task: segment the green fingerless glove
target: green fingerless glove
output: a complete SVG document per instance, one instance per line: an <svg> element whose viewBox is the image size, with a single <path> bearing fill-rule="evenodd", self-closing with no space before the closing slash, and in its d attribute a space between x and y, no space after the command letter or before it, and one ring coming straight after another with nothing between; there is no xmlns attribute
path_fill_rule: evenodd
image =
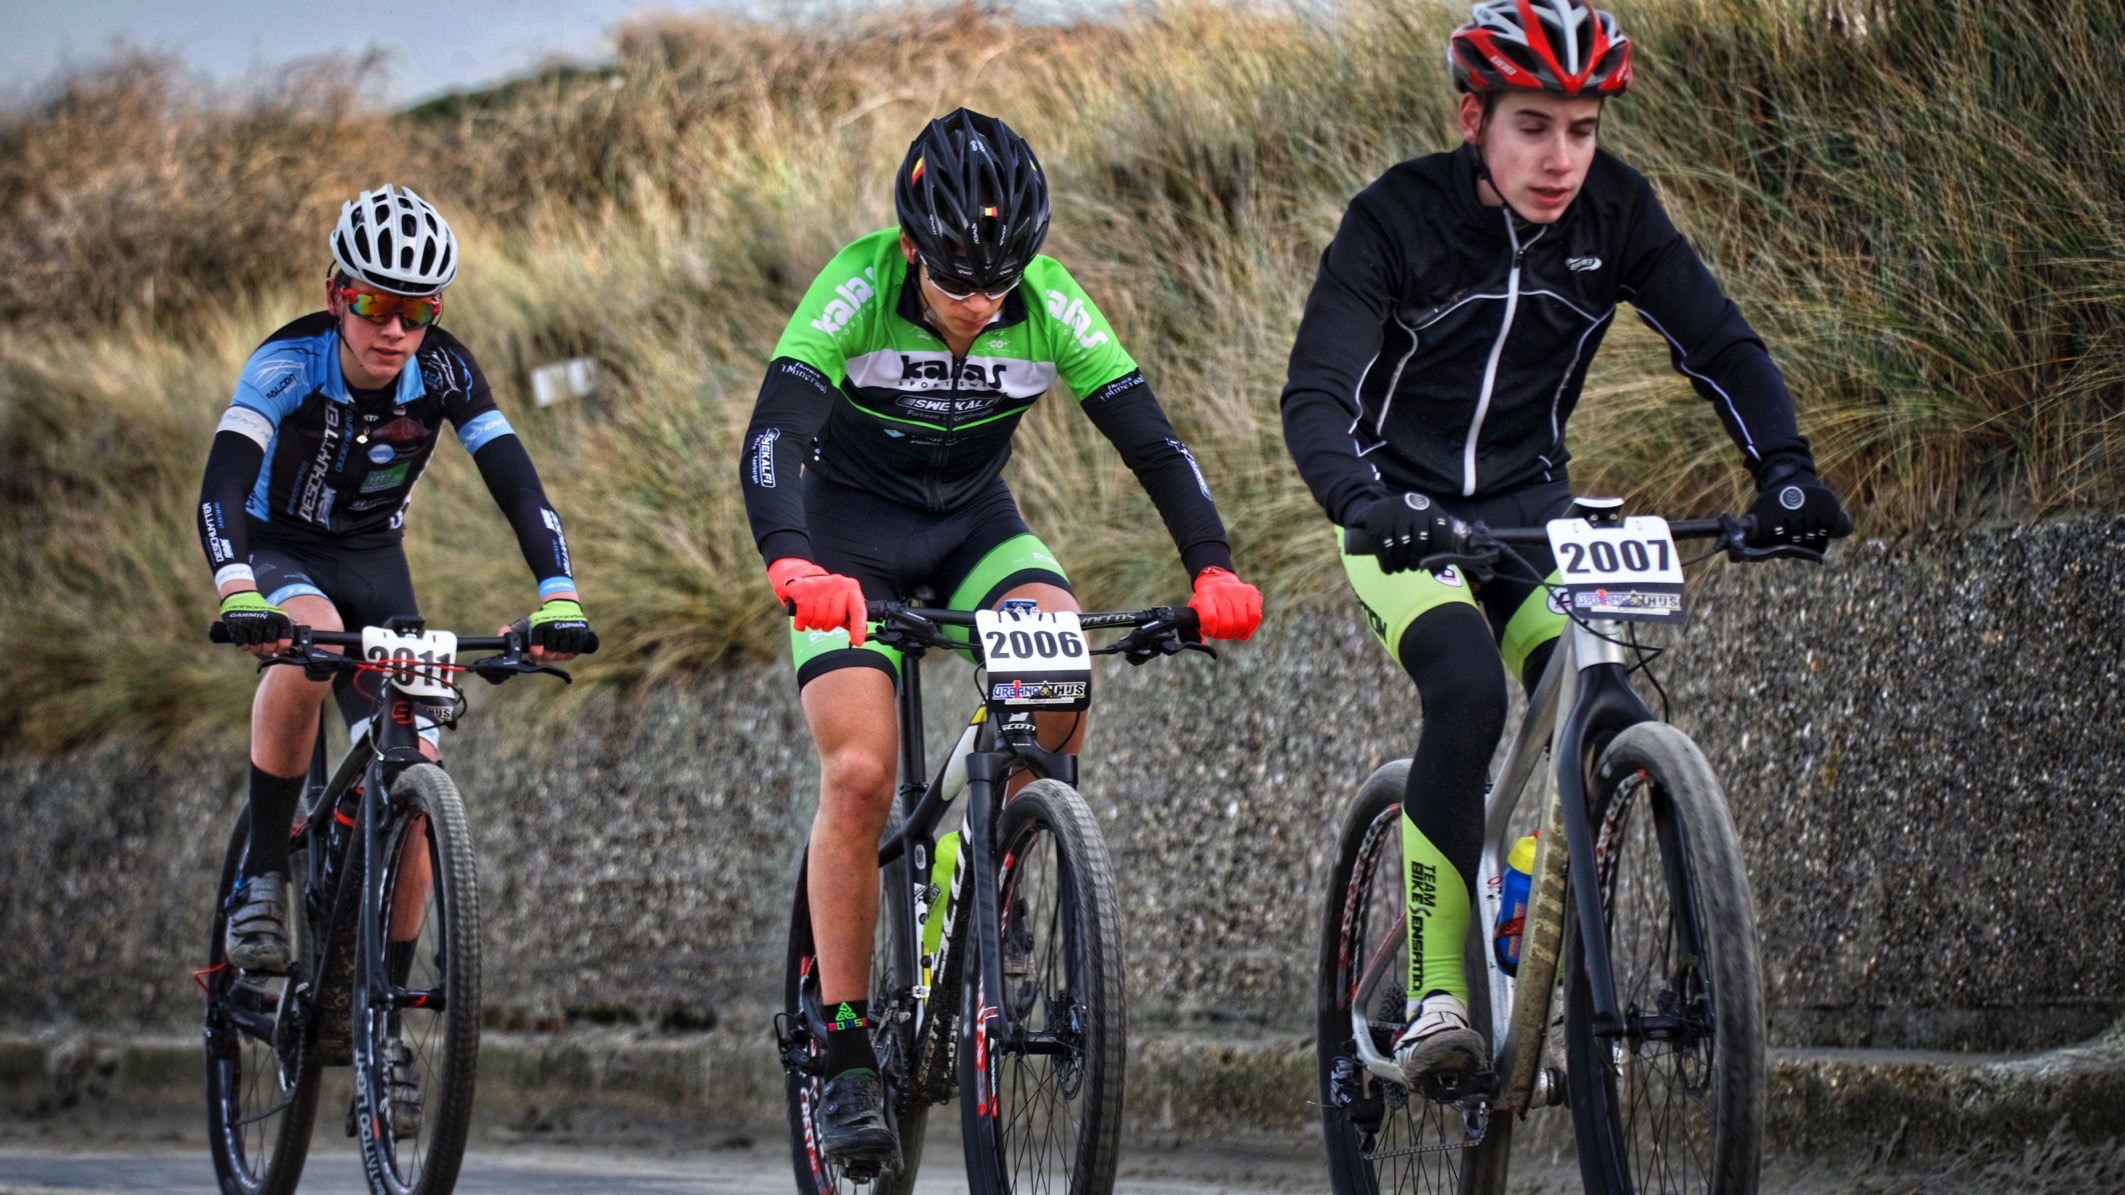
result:
<svg viewBox="0 0 2125 1195"><path fill-rule="evenodd" d="M232 592L222 600L219 611L221 622L228 631L230 642L239 645L252 645L274 643L292 636L292 622L283 609L269 602L256 590Z"/></svg>
<svg viewBox="0 0 2125 1195"><path fill-rule="evenodd" d="M588 654L597 651L599 637L589 629L583 610L576 600L555 598L547 601L527 619L530 642L549 651L571 654Z"/></svg>
<svg viewBox="0 0 2125 1195"><path fill-rule="evenodd" d="M529 616L528 623L533 629L557 621L585 621L585 615L578 601L566 599L551 599L544 603L540 609Z"/></svg>

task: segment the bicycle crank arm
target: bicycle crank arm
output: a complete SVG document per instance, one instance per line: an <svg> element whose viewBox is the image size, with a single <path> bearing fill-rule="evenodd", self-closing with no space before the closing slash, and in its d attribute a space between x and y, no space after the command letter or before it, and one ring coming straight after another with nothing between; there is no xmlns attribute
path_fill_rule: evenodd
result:
<svg viewBox="0 0 2125 1195"><path fill-rule="evenodd" d="M1371 1026L1363 1008L1355 1005L1351 1008L1353 1044L1362 1065L1378 1079L1397 1084L1406 1084L1406 1080L1400 1068L1393 1060L1381 1054L1373 1044Z"/></svg>

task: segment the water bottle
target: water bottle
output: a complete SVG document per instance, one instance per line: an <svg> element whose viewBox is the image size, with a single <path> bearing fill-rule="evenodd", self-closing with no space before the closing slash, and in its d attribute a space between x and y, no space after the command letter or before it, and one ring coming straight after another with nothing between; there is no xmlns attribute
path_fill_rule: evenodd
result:
<svg viewBox="0 0 2125 1195"><path fill-rule="evenodd" d="M1516 975L1520 954L1525 916L1531 888L1531 875L1536 853L1536 838L1531 835L1519 839L1509 853L1501 884L1501 901L1494 932L1494 950L1499 965L1507 975Z"/></svg>

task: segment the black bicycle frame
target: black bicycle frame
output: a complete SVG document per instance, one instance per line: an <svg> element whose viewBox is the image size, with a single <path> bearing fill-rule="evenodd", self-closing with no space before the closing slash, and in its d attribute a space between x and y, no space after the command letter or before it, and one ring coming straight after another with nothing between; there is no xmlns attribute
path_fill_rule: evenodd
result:
<svg viewBox="0 0 2125 1195"><path fill-rule="evenodd" d="M992 1000L1002 989L998 877L993 866L995 821L1002 808L1005 784L1015 764L1032 772L1035 777L1076 785L1078 757L1039 747L1030 711L1002 711L991 705L986 714L994 728L998 748L972 752L966 757L968 839L962 846L972 887L969 909L974 920L971 947L979 962L981 991ZM903 656L897 706L899 715L902 827L879 848L881 868L908 851L917 880L930 863L935 846L935 831L948 806L943 798L944 770L926 781L923 709L919 662L929 645L910 640L898 644ZM904 952L904 974L920 975L921 933L917 930L896 946ZM909 900L912 884L892 898ZM910 907L908 924L916 924Z"/></svg>
<svg viewBox="0 0 2125 1195"><path fill-rule="evenodd" d="M1557 728L1553 756L1570 863L1568 878L1576 911L1584 967L1593 1008L1595 1035L1607 1037L1622 1034L1627 1029L1619 1009L1606 933L1605 914L1585 780L1594 760L1593 751L1631 725L1656 720L1629 684L1624 665L1599 662L1581 669L1576 700Z"/></svg>

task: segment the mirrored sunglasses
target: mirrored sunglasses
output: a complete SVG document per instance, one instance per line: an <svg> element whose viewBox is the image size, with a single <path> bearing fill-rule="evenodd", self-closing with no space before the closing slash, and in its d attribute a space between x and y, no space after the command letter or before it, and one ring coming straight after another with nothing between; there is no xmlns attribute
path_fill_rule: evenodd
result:
<svg viewBox="0 0 2125 1195"><path fill-rule="evenodd" d="M923 264L929 283L948 299L957 302L967 301L978 295L999 303L1017 288L1022 280L1022 274L1001 287L991 288L980 287L969 281L942 275L925 260Z"/></svg>
<svg viewBox="0 0 2125 1195"><path fill-rule="evenodd" d="M340 297L357 316L377 325L386 324L396 315L407 329L426 328L439 317L442 301L439 295L412 297L350 286L338 288Z"/></svg>

